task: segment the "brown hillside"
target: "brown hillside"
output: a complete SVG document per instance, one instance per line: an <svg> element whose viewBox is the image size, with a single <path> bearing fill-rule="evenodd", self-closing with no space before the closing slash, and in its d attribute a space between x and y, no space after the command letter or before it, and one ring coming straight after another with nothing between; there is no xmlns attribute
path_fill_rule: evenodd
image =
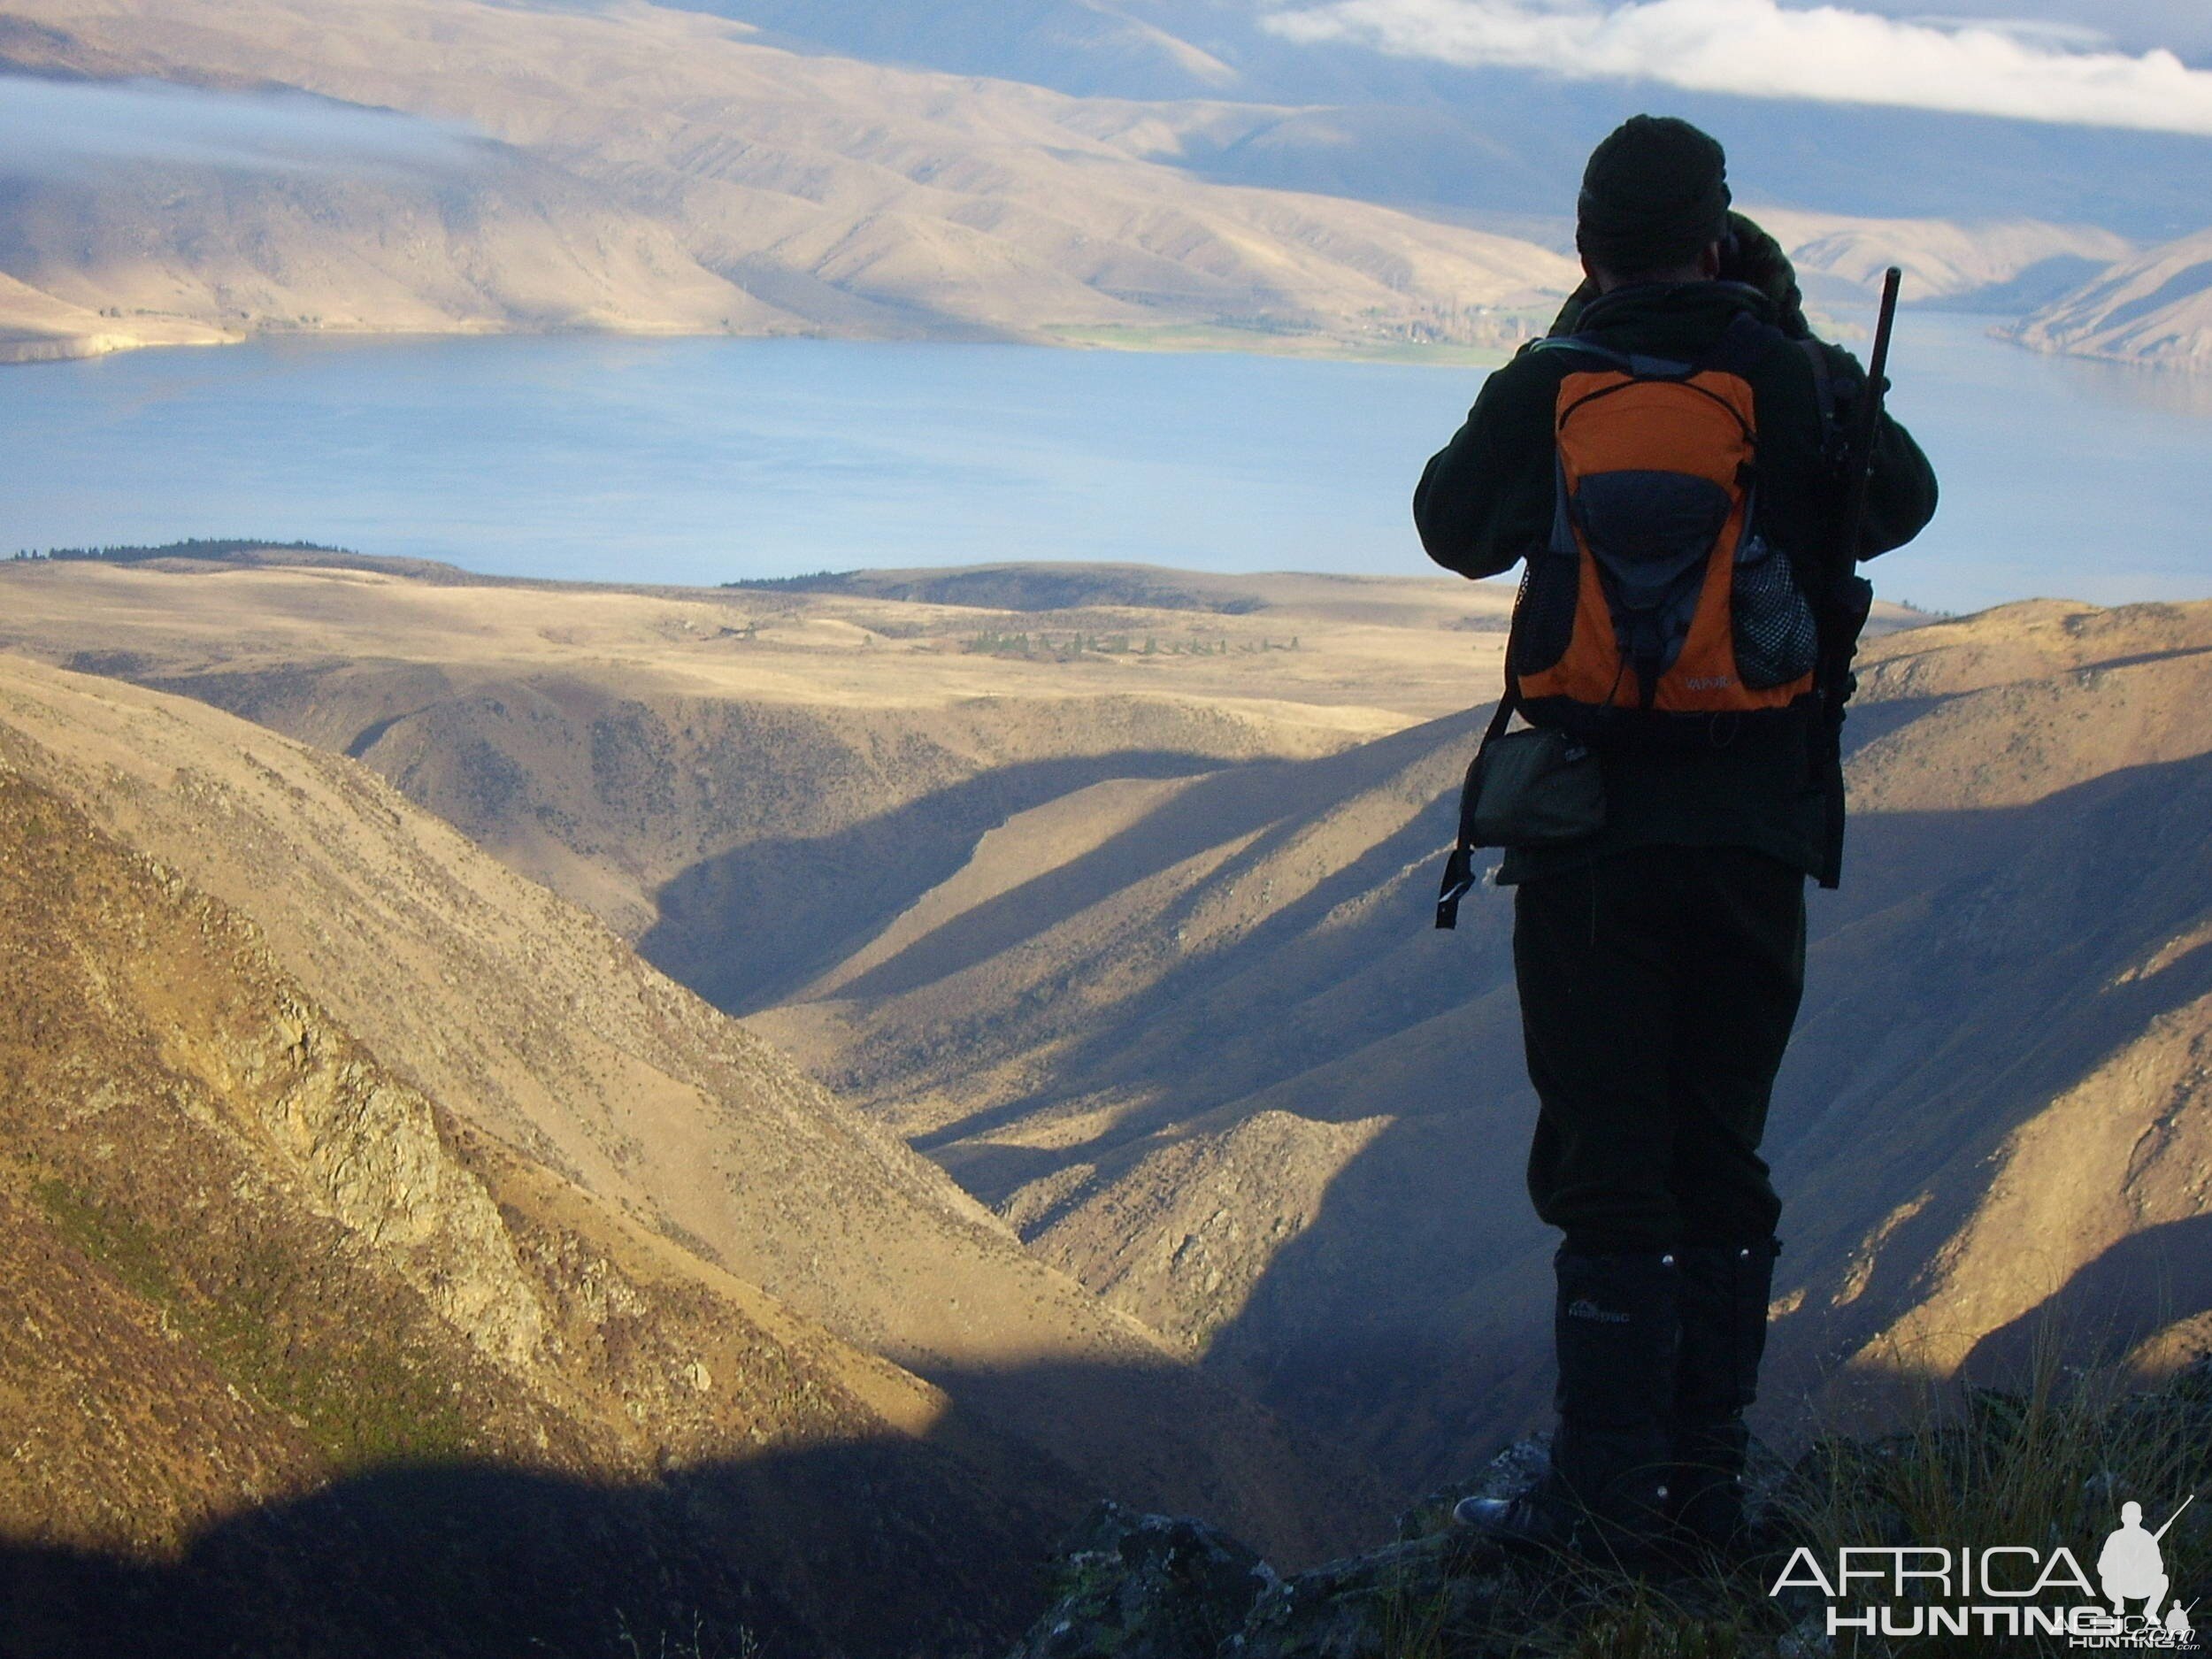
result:
<svg viewBox="0 0 2212 1659"><path fill-rule="evenodd" d="M1471 1455L1501 1416L1535 1409L1543 1241L1518 1187L1528 1110L1513 1024L1504 895L1487 896L1450 940L1423 931L1447 793L1474 733L1460 718L1299 766L1294 780L1227 772L1083 815L1096 833L1071 843L1054 806L1008 823L879 945L764 1020L849 1092L899 1113L932 1100L918 1141L1088 1283L1325 1420L1372 1425L1377 1452L1434 1474ZM1800 1041L1784 1076L1771 1146L1793 1205L1780 1340L1784 1398L1845 1358L1949 1370L1982 1345L1997 1359L2040 1310L2066 1316L2078 1340L2178 1346L2158 1333L2212 1305L2192 1219L2200 1209L2205 1001L2212 607L2141 607L2114 613L2054 603L1901 634L1874 647L1852 777L1860 813L1846 892L1816 901L1812 986Z"/></svg>
<svg viewBox="0 0 2212 1659"><path fill-rule="evenodd" d="M960 1409L1064 1463L1095 1490L1124 1490L1143 1502L1241 1513L1296 1552L1318 1552L1351 1525L1364 1500L1357 1481L1317 1448L1295 1442L1225 1390L1181 1368L1157 1338L1041 1263L933 1166L805 1080L764 1044L652 971L595 922L503 868L344 758L312 750L202 706L10 659L0 669L0 724L33 745L19 767L254 922L275 960L351 1031L461 1122L561 1172L611 1212L766 1290L807 1318L942 1386Z"/></svg>
<svg viewBox="0 0 2212 1659"><path fill-rule="evenodd" d="M79 306L121 305L258 328L611 327L889 334L926 333L1112 339L1159 325L1230 325L1248 340L1509 342L1576 280L1571 263L1545 249L1348 200L1206 183L1087 133L1085 101L1033 88L775 49L741 23L642 4L610 8L511 6L466 0L375 0L335 11L307 0L27 0L0 61L103 76L127 63L134 73L211 88L296 88L364 111L390 111L473 127L465 165L224 171L154 157L88 179L61 175L27 181L12 196L0 270Z"/></svg>
<svg viewBox="0 0 2212 1659"><path fill-rule="evenodd" d="M1878 289L1884 269L1893 264L1903 270L1902 296L1909 303L1977 295L2038 272L2096 269L2129 257L2135 250L2123 236L2092 226L2054 224L2029 219L1964 223L1938 219L1855 218L1758 206L1754 216L1783 242L1802 277L1835 279L1867 289Z"/></svg>
<svg viewBox="0 0 2212 1659"><path fill-rule="evenodd" d="M37 289L79 317L53 319L49 330L137 345L239 339L244 331L430 333L608 329L653 334L793 333L803 324L703 267L670 228L522 151L486 144L472 152L472 166L461 173L367 169L358 178L331 170L254 173L164 158L19 188L0 257L21 284L0 291L0 317L35 326ZM84 308L115 311L113 319L83 322Z"/></svg>
<svg viewBox="0 0 2212 1659"><path fill-rule="evenodd" d="M1436 856L1479 712L1429 718L1494 677L1501 591L1417 583L1359 592L1402 608L1340 611L1252 578L1246 613L1150 612L1235 641L1296 631L1301 649L1154 661L942 652L943 599L878 596L934 579L909 572L791 596L779 695L864 709L889 733L954 681L1048 743L1085 742L1097 764L1004 789L1015 769L974 749L963 779L895 798L848 828L761 843L754 857L836 899L849 849L917 845L929 856L889 863L862 937L793 958L777 1004L752 1021L941 1164L1052 1262L1311 1425L1355 1432L1395 1479L1445 1473L1540 1407L1542 1237L1519 1189L1527 1115L1508 970L1505 895L1477 895L1456 937L1425 928ZM2146 1359L2173 1350L2211 1294L2195 1288L2193 1101L2203 1027L2205 682L2212 613L2202 604L2114 611L2041 601L1876 641L1853 731L1858 822L1845 893L1816 898L1813 985L1770 1142L1792 1203L1774 1411L1845 1361L1934 1365L1997 1362L2039 1314L2093 1307ZM50 571L24 576L25 629L60 656L94 627L134 656L113 665L241 706L278 655L298 664L290 691L255 705L297 728L355 720L343 663L308 661L289 576ZM1277 691L1270 723L1327 717L1333 735L1302 751L1292 724L1265 741L1163 770L1102 740L1079 689L1119 682L1251 714L1256 675ZM365 596L363 616L419 618L426 657L463 603L411 588ZM280 631L220 645L215 615L186 603L194 588L252 602ZM629 684L707 648L657 646L623 622ZM837 771L798 745L764 749L794 790ZM772 926L734 882L719 890L719 926ZM643 595L568 595L614 628ZM1041 636L1072 612L970 612ZM2026 1176L2067 1161L2078 1148L2083 1181ZM657 895L672 910L703 875L685 874ZM886 643L833 646L836 621ZM435 705L483 733L464 698ZM699 821L680 792L671 822Z"/></svg>
<svg viewBox="0 0 2212 1659"><path fill-rule="evenodd" d="M2212 362L2212 231L2204 231L2148 250L2111 267L2024 320L2013 332L2013 338L2040 349L2179 368L2202 368Z"/></svg>
<svg viewBox="0 0 2212 1659"><path fill-rule="evenodd" d="M0 364L56 361L148 345L221 343L234 337L206 324L171 319L109 317L40 292L12 278L0 274Z"/></svg>
<svg viewBox="0 0 2212 1659"><path fill-rule="evenodd" d="M1463 703L1470 674L1500 649L1507 590L1450 581L1267 576L1229 589L1178 573L1110 570L1050 613L772 590L612 591L555 585L402 580L393 568L244 568L181 560L165 567L81 562L0 565L9 598L0 642L58 661L180 690L364 761L504 860L590 910L725 1008L751 1009L858 949L927 886L959 869L978 835L1010 815L1104 777L1183 775L1256 757L1309 757ZM1164 609L1132 601L1165 579L1177 603ZM1113 654L1067 649L1078 635L1129 646Z"/></svg>
<svg viewBox="0 0 2212 1659"><path fill-rule="evenodd" d="M1270 776L1248 772L1090 795L1076 839L1056 803L995 829L962 876L921 901L881 942L762 1021L849 1092L904 1118L924 1147L1085 1281L1323 1420L1371 1425L1378 1453L1427 1475L1464 1461L1504 1416L1536 1409L1543 1239L1519 1189L1528 1107L1513 1021L1504 895L1486 896L1449 940L1424 931L1448 792L1474 735L1461 718ZM1800 1041L1784 1075L1771 1145L1792 1208L1780 1398L1847 1358L1950 1370L1979 1347L1999 1359L2039 1310L2065 1315L2078 1338L2172 1352L2212 1294L2198 1237L2206 992L2212 608L2037 604L1897 635L1873 647L1852 776L1859 816L1845 893L1816 900L1813 977Z"/></svg>
<svg viewBox="0 0 2212 1659"><path fill-rule="evenodd" d="M1083 1491L1069 1472L950 1419L946 1396L598 1204L557 1171L468 1126L392 1070L280 968L257 929L164 863L128 849L31 774L53 766L12 721L0 726L0 898L9 919L10 969L0 1006L0 1226L10 1260L0 1339L0 1429L16 1449L0 1474L0 1563L12 1654L341 1651L365 1640L414 1653L512 1652L550 1640L567 1650L612 1651L621 1625L821 1652L964 1640L1001 1629L1027 1611L1027 1529L1066 1519ZM866 1568L877 1594L860 1602L837 1593L839 1571ZM975 1547L946 1552L939 1529L949 1517Z"/></svg>

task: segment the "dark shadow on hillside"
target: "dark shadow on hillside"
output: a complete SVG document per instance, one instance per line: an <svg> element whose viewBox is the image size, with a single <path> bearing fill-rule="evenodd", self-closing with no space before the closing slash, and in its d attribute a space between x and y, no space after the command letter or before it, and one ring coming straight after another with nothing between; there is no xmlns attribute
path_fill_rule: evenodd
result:
<svg viewBox="0 0 2212 1659"><path fill-rule="evenodd" d="M1852 879L1843 895L1816 898L1807 1011L1778 1087L1767 1149L1787 1202L1785 1284L1804 1285L1806 1312L1780 1325L1773 1405L1782 1407L1908 1306L1916 1275L1986 1190L1989 1156L2008 1134L2167 1014L2212 993L2212 949L2199 949L2139 972L2142 956L2202 921L2208 902L2199 876L2212 840L2212 756L2118 772L2017 810L1863 816L1853 829ZM1077 1085L1148 1048L1180 1049L1185 1080L1156 1111L1065 1156L1123 1160L1250 1109L1215 1075L1260 1086L1322 1059L1345 1086L1344 1116L1397 1111L1399 1117L1335 1174L1311 1224L1275 1250L1240 1311L1214 1334L1209 1360L1253 1384L1267 1404L1327 1432L1350 1430L1392 1477L1411 1485L1463 1470L1502 1432L1544 1413L1545 1288L1534 1270L1553 1237L1531 1217L1520 1178L1532 1110L1510 1033L1472 1007L1511 995L1504 895L1488 894L1444 959L1426 934L1426 882L1408 883L1388 917L1354 931L1359 943L1402 964L1394 977L1361 964L1359 984L1407 986L1395 1022L1376 1030L1299 993L1344 970L1343 943L1310 928L1329 893L1270 919L1212 963L1185 964L1063 1057ZM2116 1269L2083 1293L2150 1316L2161 1304L2150 1284ZM1880 1225L1917 1200L1920 1209L1895 1225L1855 1293L1842 1291L1855 1254ZM1447 833L1434 812L1417 816L1378 862ZM2139 1247L2206 1253L2193 1231ZM2191 1279L2175 1281L2185 1312L2211 1302ZM1396 1041L1418 1062L1388 1069Z"/></svg>
<svg viewBox="0 0 2212 1659"><path fill-rule="evenodd" d="M993 1512L947 1485L947 1458L928 1444L883 1440L819 1447L672 1471L649 1484L602 1484L496 1465L393 1466L350 1477L311 1494L242 1513L201 1533L180 1560L159 1563L27 1543L0 1544L0 1652L11 1659L827 1659L827 1655L964 1655L1001 1650L1041 1604L1041 1557L1088 1502L1083 1494L1041 1486L1016 1510Z"/></svg>
<svg viewBox="0 0 2212 1659"><path fill-rule="evenodd" d="M1040 917L1063 918L1212 848L1256 833L1258 839L1224 868L1230 874L1257 864L1301 827L1314 803L1339 801L1370 788L1476 725L1473 715L1461 714L1430 722L1317 759L1255 763L1202 778L1089 853L968 910L850 982L841 994L858 997L892 995L954 974L1033 937ZM1347 870L1330 880L1340 891L1354 873ZM1412 831L1417 840L1427 831L1425 820Z"/></svg>
<svg viewBox="0 0 2212 1659"><path fill-rule="evenodd" d="M1094 1031L1069 1034L1058 1064L1062 1087L1071 1094L1110 1077L1160 1083L1170 1096L1161 1107L1119 1117L1110 1134L1115 1144L1254 1093L1338 1057L1356 1036L1377 1039L1453 1006L1455 989L1422 972L1436 946L1419 941L1417 964L1389 956L1400 918L1387 906L1321 933L1339 908L1379 890L1396 892L1409 865L1417 894L1450 836L1454 805L1442 798L1294 900L1259 919L1227 951L1186 956ZM1343 755L1268 772L1205 780L1094 852L970 912L882 966L849 993L893 992L956 972L1014 944L1040 923L1107 896L1122 875L1140 879L1231 839L1252 838L1223 862L1210 882L1172 907L1162 920L1171 933L1213 894L1250 878L1307 826L1303 800L1336 800L1377 784L1442 745L1454 746L1472 718L1457 716ZM972 1115L916 1143L925 1150L1002 1126L1034 1102L1018 1102ZM1348 1120L1389 1108L1352 1092L1334 1115ZM1345 996L1343 1007L1299 1018L1309 999ZM1489 930L1472 921L1463 925L1471 939ZM1346 989L1374 968L1375 982Z"/></svg>
<svg viewBox="0 0 2212 1659"><path fill-rule="evenodd" d="M959 916L869 970L840 995L884 997L941 981L1199 852L1248 836L1206 885L1215 894L1240 879L1321 814L1360 791L1433 777L1448 786L1318 885L1211 952L1185 956L1093 1024L1057 1034L1051 1091L972 1116L921 1141L986 1202L1070 1163L1095 1163L1100 1182L1187 1135L1224 1129L1296 1085L1293 1110L1324 1120L1396 1118L1335 1173L1313 1221L1271 1252L1257 1282L1213 1336L1207 1362L1311 1431L1348 1438L1404 1488L1444 1479L1488 1453L1497 1436L1545 1414L1543 1261L1552 1236L1531 1217L1521 1176L1532 1111L1511 1018L1509 894L1479 890L1454 936L1428 929L1434 863L1451 831L1450 788L1481 719L1476 710L1317 760L1216 767L1090 851ZM1804 1019L1779 1087L1767 1148L1787 1200L1786 1279L1806 1289L1803 1310L1780 1325L1771 1401L1784 1405L1906 1306L1916 1272L1984 1193L1987 1156L2009 1133L2153 1020L2212 988L2212 950L2126 978L2136 954L2194 923L2203 904L2180 874L2201 858L2212 815L2212 757L2116 772L2023 808L1963 813L1865 814L1854 823L1845 892L1814 898L1815 947ZM1156 1091L1157 1100L1076 1147L978 1147L974 1138L1110 1081ZM892 845L934 820L937 867L949 873L1003 815L973 787L956 803L936 798L853 832L848 844ZM976 1004L938 1033L948 1054L1032 1010ZM1873 741L1935 703L1874 704L1853 718L1853 741ZM1841 1293L1852 1256L1875 1228L1916 1199L1850 1296ZM1070 777L1131 776L1118 757ZM925 872L901 868L903 891L920 891Z"/></svg>
<svg viewBox="0 0 2212 1659"><path fill-rule="evenodd" d="M1226 952L1187 956L1096 1032L1070 1039L1061 1056L1062 1075L1076 1088L1132 1070L1166 1090L1161 1105L1117 1118L1106 1144L1118 1144L1260 1092L1340 1059L1363 1042L1381 1041L1464 1002L1465 990L1433 974L1440 941L1421 937L1400 952L1402 926L1429 928L1435 872L1452 833L1455 803L1443 798L1248 929ZM1212 887L1245 880L1306 826L1304 818L1276 803L1233 832L1254 839L1223 863ZM916 1142L920 1150L990 1132L1021 1116L1033 1102L1018 1102L969 1117ZM1463 917L1460 933L1487 968L1502 964L1500 904ZM1406 1107L1356 1086L1317 1110L1340 1122ZM1026 891L982 907L966 943L993 926L1018 929ZM1404 907L1378 905L1363 918L1324 929L1339 908L1381 889ZM1206 833L1202 784L1176 802L1196 841ZM1070 884L1080 883L1113 862L1118 849L1110 846L1066 869ZM1177 927L1210 894L1201 890L1170 911L1166 925ZM1194 1070L1183 1056L1209 1050L1212 1064ZM1047 898L1062 872L1032 884ZM1378 780L1353 775L1347 790ZM1272 1006L1274 1017L1255 1021L1253 1013ZM1395 760L1418 757L1410 744ZM1338 1007L1309 1007L1342 996Z"/></svg>
<svg viewBox="0 0 2212 1659"><path fill-rule="evenodd" d="M1003 768L822 840L769 841L703 862L668 884L658 895L661 919L640 944L647 958L732 1013L751 1012L779 1000L873 936L888 919L968 861L979 836L1014 815L1097 781L1211 774L1095 849L964 912L840 987L841 997L888 997L960 972L1032 936L1039 916L1060 919L1209 849L1256 832L1259 838L1224 867L1232 873L1256 866L1300 828L1303 813L1356 794L1440 748L1471 750L1491 709L1484 704L1311 761L1222 763L1203 757L1148 752ZM1296 938L1340 902L1370 890L1372 879L1442 849L1452 830L1452 801L1441 795L1425 815L1262 925L1252 943ZM802 966L741 967L726 957L733 923L787 917ZM1854 709L1844 732L1847 754L1905 728L1949 697L1894 698ZM758 872L795 866L812 873L788 884L810 895L803 907L764 899ZM772 962L777 942L747 933L747 954ZM980 1122L943 1131L943 1140L991 1126ZM829 915L818 894L839 904Z"/></svg>
<svg viewBox="0 0 2212 1659"><path fill-rule="evenodd" d="M1852 707L1843 726L1843 749L1847 757L1910 725L1952 698L1939 696L1900 697Z"/></svg>
<svg viewBox="0 0 2212 1659"><path fill-rule="evenodd" d="M1813 1283L1782 1347L1807 1357L1784 1372L1809 1377L1811 1356L1838 1356L1859 1347L1913 1296L1921 1271L1986 1193L1989 1156L2008 1135L2163 1017L2212 992L2212 950L2196 949L2145 972L2143 956L2202 921L2206 891L2198 877L2212 843L2212 756L2115 772L2020 810L1974 813L1869 816L1855 831L1854 871L1817 929L1808 1005L1781 1081L1767 1148L1787 1197L1801 1195L1785 1225L1805 1256L1832 1263ZM1849 1256L1902 1207L1864 1278L1837 1309ZM2121 1300L2142 1306L2141 1286Z"/></svg>
<svg viewBox="0 0 2212 1659"><path fill-rule="evenodd" d="M749 1635L764 1659L992 1654L1043 1604L1035 1565L1090 1494L1056 1466L1018 1459L979 1478L958 1420L927 1440L819 1447L666 1472L652 1483L605 1486L515 1470L452 1466L380 1471L219 1525L170 1566L21 1545L0 1550L0 1651L15 1659L81 1655L605 1655L744 1654ZM1156 1029L1201 1087L1215 1056L1345 1068L1347 1113L1407 1108L1337 1174L1312 1225L1278 1249L1209 1360L1313 1430L1352 1432L1405 1494L1476 1467L1503 1435L1544 1414L1548 1245L1520 1191L1528 1108L1517 1052L1506 1052L1505 895L1486 893L1455 941L1428 933L1425 878L1338 935L1316 926L1343 898L1443 839L1442 801L1214 962L1192 964L1089 1040L1086 1065ZM1863 1323L1898 1302L1928 1228L1980 1194L1989 1149L2124 1037L2212 989L2212 948L2129 975L2144 947L2202 916L2201 862L2212 835L2212 757L2119 773L2014 811L1869 817L1855 830L1854 885L1819 910L1805 1035L1785 1076L1770 1143L1792 1209L1786 1263L1828 1259L1924 1187L1936 1196L1894 1239L1853 1306ZM2212 1217L2147 1232L2085 1269L2034 1317L2118 1311L2117 1337L2212 1305ZM1111 1432L1139 1436L1176 1398L1145 1371L1068 1367L932 1376L963 1401L1028 1390L1118 1403ZM1279 804L1294 780L1345 792L1424 754L1410 735L1383 762L1233 773ZM1381 1094L1380 1048L1436 1018L1418 1102ZM1361 1010L1396 1006L1398 1024L1345 1033L1318 1018L1333 987L1354 983ZM1226 1513L1230 1479L1248 1484L1268 1471L1227 1469L1180 1507ZM1778 1340L1809 1357L1842 1326L1783 1324ZM1458 752L1472 717L1422 729ZM1993 1362L2021 1340L2022 1320L1985 1343ZM1056 893L1073 902L1104 866ZM1386 975L1361 958L1394 952Z"/></svg>
<svg viewBox="0 0 2212 1659"><path fill-rule="evenodd" d="M2077 1271L2065 1285L2032 1310L1981 1339L1963 1363L1963 1374L1976 1382L1993 1385L2016 1383L2032 1370L2039 1343L2055 1340L2071 1359L2082 1363L2117 1364L2141 1344L2171 1324L2212 1311L2212 1215L2200 1215L2148 1228L2120 1241Z"/></svg>
<svg viewBox="0 0 2212 1659"><path fill-rule="evenodd" d="M1182 778L1235 764L1195 753L1137 750L1008 766L980 775L828 836L753 842L694 864L657 893L657 918L635 946L648 961L725 1011L742 1017L787 995L856 950L926 892L959 871L980 836L1010 817L1106 780Z"/></svg>
<svg viewBox="0 0 2212 1659"><path fill-rule="evenodd" d="M1136 1480L1104 1490L991 1426L992 1413L957 1406L923 1440L886 1438L765 1450L748 1458L665 1467L656 1478L600 1481L485 1462L391 1465L350 1475L311 1494L243 1511L205 1528L176 1560L0 1540L0 1655L7 1659L996 1659L1046 1605L1048 1557L1098 1498L1229 1523L1259 1487L1296 1488L1286 1471L1217 1466L1210 1481L1167 1501ZM1186 1396L1168 1367L1056 1365L943 1373L936 1379L963 1400L1033 1388L1063 1399L1121 1402L1128 1420L1104 1431L1141 1434ZM1388 1505L1344 1515L1329 1553L1364 1548L1387 1536ZM1317 1510L1341 1506L1342 1494L1310 1480L1302 1500ZM1286 1569L1313 1565L1312 1553L1269 1553Z"/></svg>

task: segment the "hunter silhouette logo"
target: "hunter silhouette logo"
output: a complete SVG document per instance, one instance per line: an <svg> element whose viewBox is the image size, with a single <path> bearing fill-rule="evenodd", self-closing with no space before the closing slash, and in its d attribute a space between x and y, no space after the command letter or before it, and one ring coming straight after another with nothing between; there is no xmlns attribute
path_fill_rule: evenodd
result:
<svg viewBox="0 0 2212 1659"><path fill-rule="evenodd" d="M2175 1602L2162 1621L2158 1612L2170 1588L2160 1542L2193 1499L2193 1493L2154 1533L2143 1528L2141 1504L2131 1500L2121 1507L2121 1525L2108 1535L2098 1557L2097 1572L2113 1616L2126 1624L2122 1636L2137 1638L2140 1646L2195 1646L2187 1609ZM2139 1623L2127 1612L2126 1602L2140 1600ZM2154 1642L2141 1640L2154 1637L2170 1639Z"/></svg>

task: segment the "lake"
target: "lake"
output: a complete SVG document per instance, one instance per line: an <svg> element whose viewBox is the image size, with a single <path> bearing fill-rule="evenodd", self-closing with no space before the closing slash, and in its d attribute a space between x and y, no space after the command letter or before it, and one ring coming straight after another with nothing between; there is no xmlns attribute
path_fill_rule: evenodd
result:
<svg viewBox="0 0 2212 1659"><path fill-rule="evenodd" d="M0 549L234 535L318 541L374 553L437 557L483 571L588 580L700 583L829 569L1027 559L1130 560L1206 569L1430 572L1409 528L1408 500L1424 459L1453 432L1480 382L1478 370L1206 353L1149 354L935 343L503 336L454 339L274 338L230 348L150 351L0 371ZM1900 321L1893 408L1919 435L1943 479L1945 508L1922 541L1877 567L1886 595L1959 611L2035 594L2108 602L2212 595L2212 380L2041 357L1985 337L1985 319L1910 311Z"/></svg>

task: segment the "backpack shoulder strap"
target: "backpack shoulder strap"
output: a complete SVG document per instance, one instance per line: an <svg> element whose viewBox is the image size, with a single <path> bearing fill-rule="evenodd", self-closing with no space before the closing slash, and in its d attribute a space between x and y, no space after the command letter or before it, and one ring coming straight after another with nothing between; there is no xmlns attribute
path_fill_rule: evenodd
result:
<svg viewBox="0 0 2212 1659"><path fill-rule="evenodd" d="M1678 380L1686 378L1699 367L1698 364L1645 355L1618 352L1580 336L1548 336L1535 342L1529 349L1568 353L1593 357L1636 379Z"/></svg>
<svg viewBox="0 0 2212 1659"><path fill-rule="evenodd" d="M1818 340L1809 337L1794 342L1808 359L1811 369L1818 410L1824 432L1833 428L1836 420L1837 400L1833 369L1824 347Z"/></svg>
<svg viewBox="0 0 2212 1659"><path fill-rule="evenodd" d="M1794 342L1805 356L1810 365L1821 430L1823 457L1839 462L1841 444L1844 435L1838 412L1839 403L1834 368L1825 347L1817 339L1809 338Z"/></svg>
<svg viewBox="0 0 2212 1659"><path fill-rule="evenodd" d="M1516 668L1516 649L1529 582L1525 572L1510 617L1507 641L1503 689L1470 765L1462 789L1458 830L1444 871L1436 905L1434 926L1439 930L1455 930L1460 902L1475 883L1472 864L1473 847L1467 837L1468 801L1484 751L1505 733L1522 700Z"/></svg>

